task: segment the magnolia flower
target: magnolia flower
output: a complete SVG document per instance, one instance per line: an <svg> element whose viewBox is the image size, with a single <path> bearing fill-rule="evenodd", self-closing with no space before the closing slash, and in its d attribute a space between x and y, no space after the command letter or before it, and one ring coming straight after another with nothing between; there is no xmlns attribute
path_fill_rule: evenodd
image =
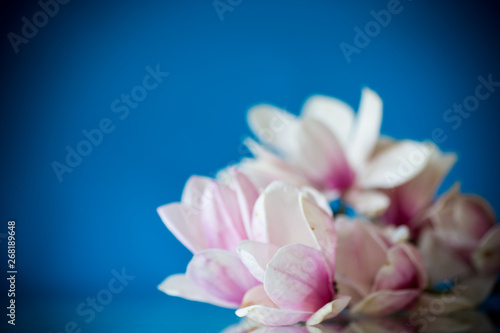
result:
<svg viewBox="0 0 500 333"><path fill-rule="evenodd" d="M457 309L474 307L487 297L493 286L500 266L500 227L497 223L493 210L486 200L478 196L460 193L459 187L457 183L435 203L427 212L425 216L427 223L419 238L419 247L422 253L430 279L434 285L443 281L455 281L463 287L459 296L462 302L456 302Z"/></svg>
<svg viewBox="0 0 500 333"><path fill-rule="evenodd" d="M167 227L194 255L187 268L186 273L170 276L158 288L170 295L230 308L238 308L246 292L259 283L247 270L236 253L236 247L240 241L253 238L249 232L251 216L254 204L258 196L258 191L246 176L232 169L228 171L231 176L230 187L209 178L193 176L187 182L183 192L181 202L168 204L158 208L158 213Z"/></svg>
<svg viewBox="0 0 500 333"><path fill-rule="evenodd" d="M409 158L423 146L418 143L407 140L401 141L385 149L375 150L376 146L379 141L382 112L382 102L378 95L366 87L363 91L358 113L356 117L353 110L346 104L336 99L319 95L310 97L305 103L300 117L296 117L271 105L259 105L252 108L248 114L249 126L262 143L284 155L282 160L269 150L252 141L249 147L257 158L242 160L240 167L258 186L264 187L272 180L281 179L291 182L298 186L310 185L323 192L332 200L340 195L361 214L374 215L383 212L389 204L387 196L376 189L392 188L406 182L416 176L426 164L425 160L407 173L389 181L388 175L397 173L401 165L401 160Z"/></svg>
<svg viewBox="0 0 500 333"><path fill-rule="evenodd" d="M338 236L337 258L335 279L337 283L339 294L351 296L353 305L352 313L362 313L374 316L382 316L391 314L407 308L420 294L427 284L427 276L424 263L418 250L410 244L405 242L394 243L387 236L385 231L375 225L359 220L349 220L344 217L338 217L335 222Z"/></svg>
<svg viewBox="0 0 500 333"><path fill-rule="evenodd" d="M418 151L420 157L416 158L417 152L414 153L414 159L408 159L398 172L401 174L412 174L412 168L420 168L420 164L424 165L423 169L414 177L410 180L389 190L384 191L386 195L390 198L390 204L382 217L383 221L391 225L407 225L414 235L416 235L424 222L423 215L433 202L435 194L442 181L456 162L456 155L453 153L442 153L437 146L427 141L424 146ZM390 147L397 144L391 141L386 141L385 145ZM398 175L394 175L391 177L398 177Z"/></svg>
<svg viewBox="0 0 500 333"><path fill-rule="evenodd" d="M240 317L244 316L261 323L272 326L289 325L306 320L308 325L315 325L326 319L336 316L347 306L350 298L335 295L334 282L336 235L332 216L328 206L324 205L325 199L282 182L275 182L267 187L256 202L252 224L252 230L255 240L242 241L238 246L238 252L243 262L252 274L260 283L245 294L241 307L236 313Z"/></svg>

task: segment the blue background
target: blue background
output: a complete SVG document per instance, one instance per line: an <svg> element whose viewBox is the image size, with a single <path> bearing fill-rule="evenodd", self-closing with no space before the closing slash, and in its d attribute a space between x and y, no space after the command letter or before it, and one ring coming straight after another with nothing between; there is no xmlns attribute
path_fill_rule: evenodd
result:
<svg viewBox="0 0 500 333"><path fill-rule="evenodd" d="M17 331L21 332L37 326L38 331L62 332L67 321L75 321L84 332L114 331L157 332L215 332L237 321L233 311L170 297L155 288L167 275L183 272L191 255L166 229L155 211L157 206L179 200L185 180L192 174L213 176L216 171L246 154L239 143L250 133L245 122L246 110L254 104L267 101L297 113L306 97L315 93L336 96L357 108L362 87L367 86L378 92L384 101L383 133L399 138L430 139L433 128L441 127L448 136L441 149L458 152L460 159L443 186L444 190L458 178L464 191L477 193L487 198L498 213L500 207L498 158L500 88L454 131L443 119L444 111L473 93L480 75L500 81L499 10L497 1L401 1L402 10L348 64L339 47L340 42L353 43L355 26L363 27L371 20L370 11L386 9L388 1L245 1L225 13L222 22L210 1L73 1L60 7L58 13L15 55L6 33L20 33L23 15L30 18L40 9L35 1L5 2L1 14L2 40L1 112L1 203L0 232L6 232L9 218L17 221ZM116 128L79 165L59 182L50 164L54 161L64 163L67 145L74 148L84 137L80 131L96 128L103 117L111 119ZM74 310L79 304L108 286L112 269L123 269L136 278L88 324ZM147 66L157 66L171 74L122 120L110 109L111 102L142 82ZM0 291L3 309L7 305L4 291ZM2 254L6 252L5 239L1 239ZM7 290L4 278L0 288ZM2 277L7 265L1 264Z"/></svg>

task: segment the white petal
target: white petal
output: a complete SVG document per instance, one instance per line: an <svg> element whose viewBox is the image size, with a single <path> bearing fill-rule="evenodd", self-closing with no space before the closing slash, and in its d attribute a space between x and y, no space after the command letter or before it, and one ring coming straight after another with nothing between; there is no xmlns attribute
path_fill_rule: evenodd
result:
<svg viewBox="0 0 500 333"><path fill-rule="evenodd" d="M384 193L377 191L363 190L359 190L355 189L347 192L345 198L348 204L352 206L358 214L369 217L374 217L378 216L384 212L390 204L390 200Z"/></svg>
<svg viewBox="0 0 500 333"><path fill-rule="evenodd" d="M312 314L312 312L295 311L273 308L259 305L256 305L236 310L236 315L240 317L247 317L265 325L273 326L277 326L292 325L299 322L307 320Z"/></svg>
<svg viewBox="0 0 500 333"><path fill-rule="evenodd" d="M369 163L366 170L358 181L363 188L393 188L409 181L422 171L427 165L433 153L433 148L426 144L408 140L403 140L375 156Z"/></svg>
<svg viewBox="0 0 500 333"><path fill-rule="evenodd" d="M348 152L348 156L351 166L358 170L360 169L370 155L376 144L380 134L380 130L382 119L382 101L378 95L368 88L363 88L360 105L355 123L351 135Z"/></svg>
<svg viewBox="0 0 500 333"><path fill-rule="evenodd" d="M316 95L309 98L305 103L302 110L302 115L306 118L311 118L321 122L333 133L343 146L345 146L349 138L351 132L354 119L354 112L350 106L343 102L337 99L320 95Z"/></svg>
<svg viewBox="0 0 500 333"><path fill-rule="evenodd" d="M300 197L300 191L295 187L287 183L281 182L272 182L261 195L254 206L254 214L252 222L252 231L254 239L266 243L271 243L279 247L294 243L300 243L311 247L316 248L316 243L313 235L302 214L299 201Z"/></svg>

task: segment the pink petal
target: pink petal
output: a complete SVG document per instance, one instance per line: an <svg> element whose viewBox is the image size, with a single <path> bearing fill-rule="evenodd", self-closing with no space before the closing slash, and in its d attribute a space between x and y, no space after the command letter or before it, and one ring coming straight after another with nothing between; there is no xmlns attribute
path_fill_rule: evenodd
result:
<svg viewBox="0 0 500 333"><path fill-rule="evenodd" d="M255 278L261 282L264 280L264 276L267 265L279 248L273 244L267 243L263 243L251 241L246 240L239 243L237 251L242 261L246 266L249 271Z"/></svg>
<svg viewBox="0 0 500 333"><path fill-rule="evenodd" d="M373 291L386 290L395 290L416 288L420 288L422 283L426 283L419 276L419 272L412 259L410 256L414 256L409 244L402 244L392 247L387 254L388 263L382 267L377 274L374 282Z"/></svg>
<svg viewBox="0 0 500 333"><path fill-rule="evenodd" d="M388 290L377 291L369 294L365 299L355 305L352 309L352 313L361 313L373 316L386 316L404 309L410 305L420 294L420 290L410 289L405 290L400 290L396 291Z"/></svg>
<svg viewBox="0 0 500 333"><path fill-rule="evenodd" d="M181 297L189 300L203 302L227 308L238 308L240 303L225 301L227 300L220 299L208 293L202 288L190 280L183 274L176 274L178 275L173 275L164 280L158 287L158 289L171 296Z"/></svg>
<svg viewBox="0 0 500 333"><path fill-rule="evenodd" d="M211 248L215 248L226 249L231 251L235 251L237 244L242 240L247 239L245 228L241 215L236 193L228 187L222 184L212 181L207 187L203 195L205 199L203 209L202 207L200 218L203 223L206 237Z"/></svg>
<svg viewBox="0 0 500 333"><path fill-rule="evenodd" d="M419 240L419 248L424 260L426 268L432 283L434 284L444 280L454 279L456 277L466 276L471 272L471 268L448 246L437 238L432 230L427 228L421 234Z"/></svg>
<svg viewBox="0 0 500 333"><path fill-rule="evenodd" d="M359 170L364 164L374 148L380 135L380 130L382 119L382 101L378 95L368 88L363 88L362 95L356 121L353 127L350 144L347 150L350 164L355 170Z"/></svg>
<svg viewBox="0 0 500 333"><path fill-rule="evenodd" d="M474 265L478 271L484 274L496 275L500 269L500 227L497 225L490 229L490 231L485 235L477 248L473 253L472 258Z"/></svg>
<svg viewBox="0 0 500 333"><path fill-rule="evenodd" d="M208 293L219 299L234 303L241 304L243 297L248 290L259 284L259 283L248 271L236 253L215 249L210 249L199 253L194 256L188 265L186 273L187 278L194 282Z"/></svg>
<svg viewBox="0 0 500 333"><path fill-rule="evenodd" d="M347 296L337 296L334 300L326 304L321 308L314 313L307 321L307 325L316 325L324 321L335 317L347 307L351 298Z"/></svg>
<svg viewBox="0 0 500 333"><path fill-rule="evenodd" d="M204 231L204 227L200 215L200 211L185 205L178 203L171 203L158 208L157 211L165 225L180 242L193 253L197 253L210 247Z"/></svg>
<svg viewBox="0 0 500 333"><path fill-rule="evenodd" d="M254 216L252 222L252 233L255 240L267 243L271 243L279 247L294 243L299 243L313 247L315 247L316 243L314 237L303 216L300 205L300 191L292 185L281 182L274 182L266 188L257 201L254 208Z"/></svg>
<svg viewBox="0 0 500 333"><path fill-rule="evenodd" d="M337 232L338 241L336 261L336 270L335 274L338 281L338 288L340 294L352 296L355 298L360 294L363 298L370 290L374 279L379 270L386 262L386 255L388 246L382 235L369 223L358 220L350 220L340 217L335 220ZM350 293L348 293L353 290L357 290L358 295Z"/></svg>
<svg viewBox="0 0 500 333"><path fill-rule="evenodd" d="M353 182L355 176L347 160L342 146L334 135L321 123L311 119L304 119L301 126L302 131L298 133L296 139L299 146L297 149L297 158L293 160L318 187L332 190L342 190L348 188Z"/></svg>
<svg viewBox="0 0 500 333"><path fill-rule="evenodd" d="M336 137L344 147L348 141L351 132L354 119L354 112L350 106L343 102L337 99L320 95L316 95L309 98L305 103L302 110L302 116L305 118L311 118L320 122L328 128Z"/></svg>
<svg viewBox="0 0 500 333"><path fill-rule="evenodd" d="M264 287L268 295L276 305L283 309L312 312L317 310L327 303L331 301L332 295L329 288L329 279L322 254L314 248L299 244L293 244L281 248L268 264L264 280Z"/></svg>
<svg viewBox="0 0 500 333"><path fill-rule="evenodd" d="M229 171L231 182L231 186L235 192L238 203L239 208L243 222L245 227L246 233L249 237L251 234L251 223L253 208L256 201L259 195L259 192L252 182L242 173L233 168L232 167Z"/></svg>
<svg viewBox="0 0 500 333"><path fill-rule="evenodd" d="M272 326L278 326L291 325L295 324L299 322L306 321L312 314L312 312L286 310L268 307L260 305L256 305L236 310L236 315L240 317L247 317L262 324Z"/></svg>

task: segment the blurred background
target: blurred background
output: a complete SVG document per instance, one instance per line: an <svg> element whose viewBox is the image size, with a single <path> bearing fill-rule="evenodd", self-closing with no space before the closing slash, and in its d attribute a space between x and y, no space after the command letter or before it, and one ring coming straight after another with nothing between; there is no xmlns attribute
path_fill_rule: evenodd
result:
<svg viewBox="0 0 500 333"><path fill-rule="evenodd" d="M246 123L246 110L255 103L270 102L297 114L308 95L319 93L340 98L357 109L362 88L367 86L379 93L384 102L383 134L401 138L436 140L432 132L438 130L442 150L458 152L459 160L440 190L444 190L460 179L463 191L481 194L500 212L498 165L500 86L490 85L490 95L465 116L446 112L474 93L482 78L500 83L500 7L498 1L400 1L396 7L393 1L262 1L258 0L182 1L2 1L1 18L1 94L0 102L1 208L0 222L1 276L7 271L6 244L7 221L16 220L16 331L77 332L217 332L238 321L233 311L171 297L155 289L166 276L183 272L192 255L168 231L156 213L157 206L179 200L185 182L191 174L214 176L217 171L247 155L240 142L250 133ZM2 277L0 296L1 308L7 307L7 281ZM385 21L376 14L390 6L394 13ZM116 275L121 275L123 288L108 285ZM87 304L97 297L106 302L93 308ZM85 144L86 136L93 137L93 144ZM378 16L383 24L372 24Z"/></svg>

